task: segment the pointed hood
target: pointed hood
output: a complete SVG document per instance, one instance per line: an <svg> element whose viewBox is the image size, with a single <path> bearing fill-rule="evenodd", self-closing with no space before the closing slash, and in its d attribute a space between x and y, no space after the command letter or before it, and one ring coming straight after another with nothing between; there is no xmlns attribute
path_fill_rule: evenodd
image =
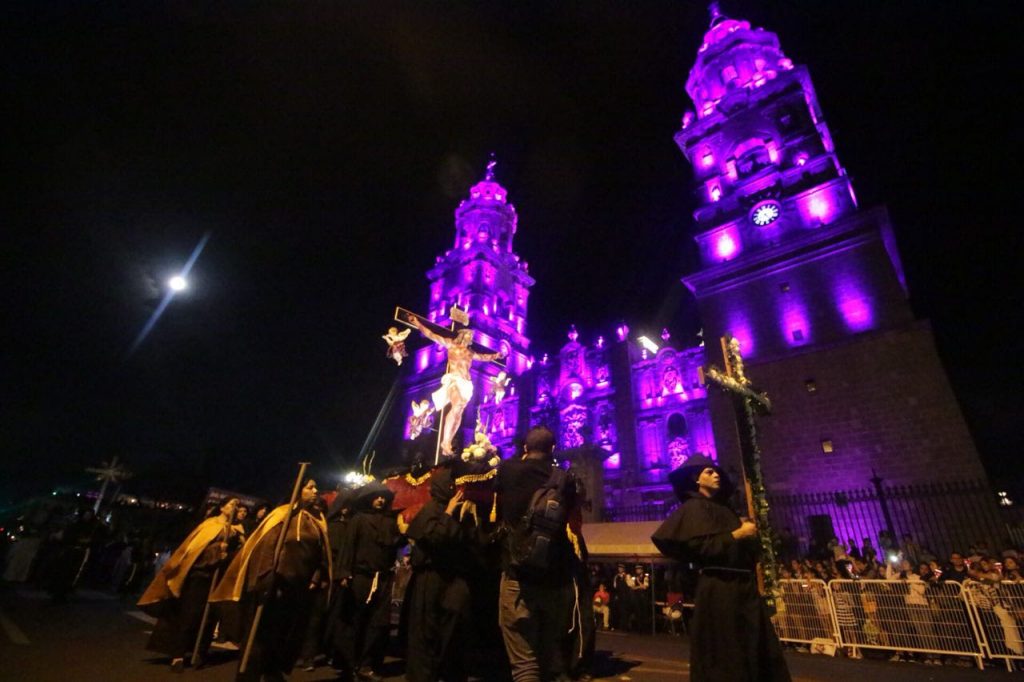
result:
<svg viewBox="0 0 1024 682"><path fill-rule="evenodd" d="M396 494L382 483L377 481L372 481L353 491L350 503L350 508L354 511L362 511L371 509L372 501L378 497L384 497L386 501L386 508L390 508Z"/></svg>
<svg viewBox="0 0 1024 682"><path fill-rule="evenodd" d="M721 483L719 492L714 498L722 500L727 499L735 490L736 484L718 463L704 455L694 455L689 458L679 467L671 472L668 477L674 492L680 501L684 501L692 493L697 492L697 477L706 468L713 468L719 473Z"/></svg>
<svg viewBox="0 0 1024 682"><path fill-rule="evenodd" d="M436 469L432 474L430 481L430 493L432 498L440 505L447 505L455 493L455 484L451 469L447 467Z"/></svg>

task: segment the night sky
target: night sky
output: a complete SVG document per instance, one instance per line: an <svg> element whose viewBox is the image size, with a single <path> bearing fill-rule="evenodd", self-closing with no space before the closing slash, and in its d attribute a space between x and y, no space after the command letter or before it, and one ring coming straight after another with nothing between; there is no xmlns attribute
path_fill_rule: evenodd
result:
<svg viewBox="0 0 1024 682"><path fill-rule="evenodd" d="M395 305L426 307L425 272L454 241L453 211L492 153L520 220L515 246L537 281L530 298L529 329L537 355L558 349L571 322L588 342L624 318L635 331L670 328L676 340L692 340L700 325L680 276L694 270L692 173L671 139L689 102L683 87L709 19L704 2L374 2L319 3L23 3L3 10L5 262L1 502L62 484L86 483L82 469L118 454L136 474L131 490L191 500L209 484L278 496L288 489L296 460L310 459L325 478L350 467L398 370L384 356L383 334ZM940 351L987 466L997 477L1020 476L1024 399L1019 208L1022 138L1019 107L1021 10L1006 2L724 1L722 11L778 33L786 56L809 67L839 154L864 208L885 202L891 211L916 314L932 319ZM191 292L176 299L135 354L126 351L161 298L164 285L207 230L212 236L194 271Z"/></svg>

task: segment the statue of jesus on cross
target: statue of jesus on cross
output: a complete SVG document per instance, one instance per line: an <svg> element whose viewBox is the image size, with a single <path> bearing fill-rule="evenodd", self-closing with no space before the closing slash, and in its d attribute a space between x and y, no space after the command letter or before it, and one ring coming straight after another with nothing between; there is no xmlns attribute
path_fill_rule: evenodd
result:
<svg viewBox="0 0 1024 682"><path fill-rule="evenodd" d="M460 329L453 338L443 336L426 327L415 314L407 313L404 321L416 328L427 338L446 349L448 363L446 372L441 379L441 387L431 395L437 411L441 416L440 451L446 455L453 455L452 442L461 425L463 413L473 394L473 386L470 373L470 368L473 361L490 361L505 358L505 352L481 353L472 349L473 331L467 328ZM445 406L449 406L449 410L442 414Z"/></svg>

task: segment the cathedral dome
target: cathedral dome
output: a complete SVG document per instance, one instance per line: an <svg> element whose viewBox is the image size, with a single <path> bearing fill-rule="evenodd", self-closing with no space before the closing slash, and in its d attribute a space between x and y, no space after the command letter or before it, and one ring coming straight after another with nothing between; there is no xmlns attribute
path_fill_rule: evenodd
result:
<svg viewBox="0 0 1024 682"><path fill-rule="evenodd" d="M794 68L792 62L782 53L777 35L759 28L752 28L749 22L726 17L715 2L710 5L711 24L698 51L698 55L687 81L686 90L695 104L698 117L702 118L713 113L719 101L729 92L738 89L760 87L777 76L779 72Z"/></svg>

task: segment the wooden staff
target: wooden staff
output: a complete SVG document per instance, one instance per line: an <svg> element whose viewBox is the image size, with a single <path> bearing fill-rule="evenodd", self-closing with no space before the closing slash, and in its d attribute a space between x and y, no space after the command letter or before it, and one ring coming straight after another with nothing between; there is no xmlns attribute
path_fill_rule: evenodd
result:
<svg viewBox="0 0 1024 682"><path fill-rule="evenodd" d="M260 623L266 602L274 597L277 569L283 548L284 542L302 485L302 481L309 462L300 462L299 472L294 485L286 516L280 533L276 543L273 559L270 588L266 599L258 605L252 623L239 669L239 674L245 674L256 634Z"/></svg>
<svg viewBox="0 0 1024 682"><path fill-rule="evenodd" d="M200 650L204 632L208 621L211 605L210 601L215 587L217 585L220 574L219 566L214 572L208 593L208 598L205 605L199 629L194 645L191 660L191 664L194 668L199 665L200 657Z"/></svg>

